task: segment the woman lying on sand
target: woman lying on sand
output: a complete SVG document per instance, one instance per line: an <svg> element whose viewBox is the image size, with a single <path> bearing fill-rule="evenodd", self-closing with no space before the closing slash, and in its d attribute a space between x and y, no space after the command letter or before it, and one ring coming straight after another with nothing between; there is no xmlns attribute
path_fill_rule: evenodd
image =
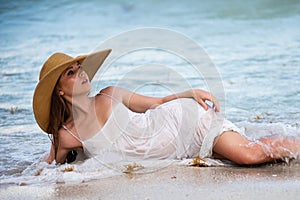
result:
<svg viewBox="0 0 300 200"><path fill-rule="evenodd" d="M50 56L41 69L39 80L33 99L33 106L35 118L41 129L52 136L52 145L47 162L50 163L54 160L58 163L70 162L70 152L83 150L85 154L92 157L103 153L105 148L112 148L121 155L146 159L150 158L159 159L177 159L199 157L209 157L229 160L239 164L257 164L292 158L299 156L300 142L298 138L290 136L271 136L252 141L242 134L240 130L232 123L221 116L217 99L211 93L198 89L193 89L177 94L166 96L161 98L144 96L120 87L113 86L102 89L95 97L87 97L91 89L90 81L109 54L111 50L103 50L87 56L81 56L74 58L62 53L57 53ZM205 101L213 102L213 107L208 106ZM86 67L81 67L84 61Z"/></svg>

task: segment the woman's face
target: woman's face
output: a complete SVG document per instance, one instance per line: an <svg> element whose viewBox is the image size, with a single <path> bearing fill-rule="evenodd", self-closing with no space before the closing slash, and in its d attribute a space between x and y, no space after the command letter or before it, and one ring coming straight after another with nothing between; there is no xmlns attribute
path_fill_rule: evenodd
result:
<svg viewBox="0 0 300 200"><path fill-rule="evenodd" d="M89 92L91 88L90 83L88 76L81 66L78 62L76 62L68 67L61 75L60 79L58 84L59 94L63 96L66 95L72 97L74 97L80 95L87 95Z"/></svg>

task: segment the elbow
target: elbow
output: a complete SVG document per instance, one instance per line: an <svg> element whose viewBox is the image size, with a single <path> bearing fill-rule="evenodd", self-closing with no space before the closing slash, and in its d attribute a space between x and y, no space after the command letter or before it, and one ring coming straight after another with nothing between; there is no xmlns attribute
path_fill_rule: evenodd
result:
<svg viewBox="0 0 300 200"><path fill-rule="evenodd" d="M169 97L171 96L166 96L158 99L158 103L159 105L169 102L171 100L173 100Z"/></svg>
<svg viewBox="0 0 300 200"><path fill-rule="evenodd" d="M152 109L156 108L156 107L161 105L161 104L165 103L163 99L164 98L159 98L155 99L155 101L151 103L149 107L146 109Z"/></svg>
<svg viewBox="0 0 300 200"><path fill-rule="evenodd" d="M56 159L56 164L63 164L68 163L68 164L73 162L76 161L76 160L78 153L76 150L72 150L68 152L66 156L61 157L60 159Z"/></svg>
<svg viewBox="0 0 300 200"><path fill-rule="evenodd" d="M165 103L164 98L158 98L156 104L156 106L158 106L164 103Z"/></svg>

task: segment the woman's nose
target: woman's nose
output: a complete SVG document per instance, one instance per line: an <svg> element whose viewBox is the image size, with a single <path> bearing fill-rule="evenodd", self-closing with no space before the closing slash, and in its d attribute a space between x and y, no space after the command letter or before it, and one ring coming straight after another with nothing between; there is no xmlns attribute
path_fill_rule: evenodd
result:
<svg viewBox="0 0 300 200"><path fill-rule="evenodd" d="M81 66L78 68L78 75L79 77L83 77L85 73L85 72Z"/></svg>
<svg viewBox="0 0 300 200"><path fill-rule="evenodd" d="M86 73L82 70L79 70L79 77L84 77L84 73Z"/></svg>

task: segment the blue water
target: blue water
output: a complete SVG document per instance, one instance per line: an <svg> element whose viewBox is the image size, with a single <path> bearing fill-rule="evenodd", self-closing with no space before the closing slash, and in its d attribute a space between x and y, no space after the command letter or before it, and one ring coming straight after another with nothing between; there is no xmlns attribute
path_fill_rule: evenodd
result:
<svg viewBox="0 0 300 200"><path fill-rule="evenodd" d="M175 2L170 0L162 1L157 0L143 1L78 1L68 0L55 2L51 1L24 1L15 2L7 1L1 1L0 8L0 147L0 177L12 177L22 175L23 171L38 160L48 151L50 144L46 134L43 134L35 122L32 109L32 98L34 89L37 83L40 68L49 55L58 51L64 52L74 56L90 52L103 42L110 38L123 32L138 28L151 27L157 27L175 31L190 38L203 47L216 66L221 77L224 88L226 109L224 114L229 119L235 122L248 122L262 124L279 123L298 128L300 120L300 2L296 0L281 1L277 0L257 0L248 2L235 0L223 1L189 1ZM105 77L100 86L110 85L122 75L117 73L119 69L124 69L137 64L133 61L141 59L145 62L151 62L155 59L165 64L177 66L181 64L172 57L142 57L137 56L130 62L121 62L121 68L116 68L116 73ZM192 75L189 79L195 86L202 84L196 82ZM157 90L152 88L153 94Z"/></svg>

